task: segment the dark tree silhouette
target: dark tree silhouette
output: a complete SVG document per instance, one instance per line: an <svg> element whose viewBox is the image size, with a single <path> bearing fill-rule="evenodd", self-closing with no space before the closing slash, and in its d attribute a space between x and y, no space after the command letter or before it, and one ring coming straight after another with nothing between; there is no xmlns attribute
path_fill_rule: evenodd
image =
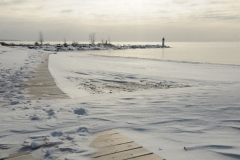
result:
<svg viewBox="0 0 240 160"><path fill-rule="evenodd" d="M93 31L93 33L89 34L89 39L91 44L95 44L96 35Z"/></svg>

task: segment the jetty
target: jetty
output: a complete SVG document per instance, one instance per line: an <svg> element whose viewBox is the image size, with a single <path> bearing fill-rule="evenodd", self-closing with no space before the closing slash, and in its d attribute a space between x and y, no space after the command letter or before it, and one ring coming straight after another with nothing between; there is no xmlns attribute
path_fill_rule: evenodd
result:
<svg viewBox="0 0 240 160"><path fill-rule="evenodd" d="M47 51L53 51L57 52L66 51L79 51L98 50L117 50L136 49L142 49L161 48L170 48L170 46L160 45L161 44L153 45L148 44L144 45L118 45L102 43L94 44L75 44L77 43L69 44L58 44L54 45L46 44L40 45L22 44L14 44L12 43L8 44L4 42L0 42L1 45L6 46L15 46L26 47L30 49L42 50Z"/></svg>

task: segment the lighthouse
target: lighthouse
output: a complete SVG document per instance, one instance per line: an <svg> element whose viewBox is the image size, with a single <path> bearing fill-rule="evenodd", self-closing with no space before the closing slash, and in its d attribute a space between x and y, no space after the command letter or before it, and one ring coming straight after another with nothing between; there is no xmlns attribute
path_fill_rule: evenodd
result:
<svg viewBox="0 0 240 160"><path fill-rule="evenodd" d="M162 48L166 47L165 46L164 42L165 44L165 38L163 36L162 43Z"/></svg>

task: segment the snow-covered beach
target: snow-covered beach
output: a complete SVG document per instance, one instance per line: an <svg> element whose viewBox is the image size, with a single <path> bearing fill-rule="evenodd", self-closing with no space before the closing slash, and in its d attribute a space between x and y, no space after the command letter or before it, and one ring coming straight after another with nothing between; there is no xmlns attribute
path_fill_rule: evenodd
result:
<svg viewBox="0 0 240 160"><path fill-rule="evenodd" d="M31 50L19 47L11 48L0 46L0 106L0 158L6 157L9 153L30 150L32 142L47 142L51 145L37 149L32 152L34 157L46 159L89 159L96 150L88 146L94 138L92 134L100 131L113 129L130 138L144 147L167 160L175 160L179 159L190 160L214 159L223 160L240 159L240 140L239 136L240 130L240 66L233 65L184 63L144 59L90 55L93 52L61 52L50 55L48 67L58 87L72 99L42 100L28 100L29 94L20 88L31 78L37 66L43 62L45 55L51 53L40 50Z"/></svg>

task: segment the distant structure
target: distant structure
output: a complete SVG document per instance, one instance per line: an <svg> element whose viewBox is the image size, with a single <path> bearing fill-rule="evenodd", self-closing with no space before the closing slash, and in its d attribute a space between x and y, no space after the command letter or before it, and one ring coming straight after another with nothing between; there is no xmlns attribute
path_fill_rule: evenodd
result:
<svg viewBox="0 0 240 160"><path fill-rule="evenodd" d="M166 47L165 46L165 38L163 36L162 43L162 48Z"/></svg>

